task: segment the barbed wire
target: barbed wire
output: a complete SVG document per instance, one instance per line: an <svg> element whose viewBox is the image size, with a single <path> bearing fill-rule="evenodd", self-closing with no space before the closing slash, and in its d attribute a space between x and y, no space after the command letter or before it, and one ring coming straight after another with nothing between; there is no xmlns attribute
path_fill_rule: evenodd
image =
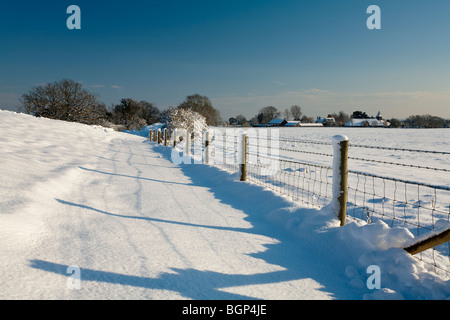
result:
<svg viewBox="0 0 450 320"><path fill-rule="evenodd" d="M355 157L349 156L348 159L368 162L385 164L392 165L407 167L422 169L432 170L437 171L450 172L450 169L437 168L433 167L423 166L411 164L407 164L382 160L368 159Z"/></svg>
<svg viewBox="0 0 450 320"><path fill-rule="evenodd" d="M450 186L434 185L429 184L421 182L414 181L401 179L397 178L382 176L370 173L358 171L350 170L348 170L348 173L352 173L362 175L368 176L381 179L400 182L408 184L417 185L430 188L447 191L450 191Z"/></svg>
<svg viewBox="0 0 450 320"><path fill-rule="evenodd" d="M279 151L286 151L290 152L301 153L317 155L329 157L333 157L333 155L331 154L323 153L319 152L307 151L303 150L291 149L279 147L277 148L275 148ZM249 142L248 146L253 147L259 147L259 145L251 144ZM283 157L282 155L279 156Z"/></svg>
<svg viewBox="0 0 450 320"><path fill-rule="evenodd" d="M349 147L363 148L374 149L388 150L395 151L414 152L421 153L430 153L435 154L450 155L450 152L442 151L427 150L413 149L403 148L387 147L377 146L363 145L353 144L349 144Z"/></svg>

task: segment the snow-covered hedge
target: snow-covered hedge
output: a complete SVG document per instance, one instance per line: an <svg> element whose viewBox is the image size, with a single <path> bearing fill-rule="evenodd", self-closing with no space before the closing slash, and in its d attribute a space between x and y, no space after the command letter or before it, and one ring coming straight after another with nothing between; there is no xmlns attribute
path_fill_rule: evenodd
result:
<svg viewBox="0 0 450 320"><path fill-rule="evenodd" d="M208 128L205 117L196 112L191 109L187 109L170 107L164 114L161 120L166 126L170 131L176 129L181 134L183 134L182 131L187 130L197 136L201 136L202 132Z"/></svg>

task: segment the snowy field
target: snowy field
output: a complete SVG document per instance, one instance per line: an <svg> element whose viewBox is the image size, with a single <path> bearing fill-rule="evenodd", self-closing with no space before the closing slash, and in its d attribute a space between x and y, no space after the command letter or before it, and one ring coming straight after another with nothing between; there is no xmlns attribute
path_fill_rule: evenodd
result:
<svg viewBox="0 0 450 320"><path fill-rule="evenodd" d="M334 135L343 135L349 138L349 206L349 214L352 215L352 204L358 205L357 211L364 207L376 215L385 213L387 220L390 216L412 228L416 227L418 219L421 227L433 228L433 224L440 219L450 220L450 147L449 130L445 129L424 130L406 129L395 130L363 128L330 128L286 129L279 129L279 173L268 179L278 180L287 185L295 185L292 180L295 173L308 171L308 176L318 184L316 189L311 188L317 194L322 193L325 199L330 198L331 190L324 190L332 184L332 170L327 170L326 167L332 167L333 155L331 140ZM406 214L415 218L402 219ZM314 165L324 166L326 169L314 167ZM270 137L271 132L262 134ZM306 165L298 166L297 161ZM363 195L367 199L360 199ZM419 210L420 217L416 217ZM320 182L325 185L320 187ZM317 198L317 204L321 204ZM310 169L307 164L311 164Z"/></svg>
<svg viewBox="0 0 450 320"><path fill-rule="evenodd" d="M406 253L401 247L413 240L414 234L404 227L391 227L381 220L368 225L362 220L354 220L341 228L327 206L312 208L253 183L240 183L237 175L206 165L176 165L171 160L171 149L150 143L143 136L115 132L109 129L56 121L0 111L0 244L0 299L314 299L450 299L450 280L445 276L429 271L427 265ZM407 140L416 149L417 139L424 139L429 150L449 150L449 142L445 132L418 131L415 137L406 131L395 130L341 132L308 128L291 131L294 136L305 135L306 139L329 141L336 133L349 135L350 143L396 144ZM369 287L371 273L367 272L370 265L379 267L381 289ZM449 168L448 158L435 157L430 165ZM448 185L448 181L425 173L428 183ZM410 180L422 178L411 174L413 169L405 168ZM410 159L416 163L423 162L419 159Z"/></svg>

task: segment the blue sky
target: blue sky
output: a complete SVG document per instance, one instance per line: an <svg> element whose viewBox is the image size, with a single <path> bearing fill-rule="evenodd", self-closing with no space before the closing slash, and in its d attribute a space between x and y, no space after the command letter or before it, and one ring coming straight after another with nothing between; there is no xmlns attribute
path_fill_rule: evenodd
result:
<svg viewBox="0 0 450 320"><path fill-rule="evenodd" d="M53 1L2 1L0 5L0 107L9 108L19 105L19 98L34 86L67 78L80 82L109 106L125 98L152 102L162 109L182 102L186 96L196 93L208 96L225 119L240 114L250 118L261 108L271 105L283 110L294 104L300 105L306 115L315 117L342 110L349 113L359 109L373 116L380 110L386 118L429 113L450 119L450 1L446 0L308 0L282 0L136 1ZM381 30L370 30L366 27L367 9L373 3L381 8ZM81 8L81 30L70 30L66 27L67 9L72 4Z"/></svg>

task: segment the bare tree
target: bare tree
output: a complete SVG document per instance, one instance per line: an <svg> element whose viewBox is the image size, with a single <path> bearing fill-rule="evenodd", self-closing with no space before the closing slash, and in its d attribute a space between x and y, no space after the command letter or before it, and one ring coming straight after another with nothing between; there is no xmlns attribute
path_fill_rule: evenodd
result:
<svg viewBox="0 0 450 320"><path fill-rule="evenodd" d="M33 88L29 93L22 96L23 110L29 114L53 119L90 124L100 124L106 117L107 111L105 105L98 100L94 95L83 89L81 84L68 79L65 79L60 81L42 85Z"/></svg>
<svg viewBox="0 0 450 320"><path fill-rule="evenodd" d="M158 122L160 115L160 111L156 106L149 102L145 101L140 101L141 109L141 116L149 125Z"/></svg>
<svg viewBox="0 0 450 320"><path fill-rule="evenodd" d="M301 107L297 105L293 105L292 107L291 105L290 111L292 118L296 121L300 121L301 119L302 114Z"/></svg>
<svg viewBox="0 0 450 320"><path fill-rule="evenodd" d="M389 123L390 121L391 126L390 124L389 128L398 128L402 127L402 122L399 120L395 118L393 118L388 121Z"/></svg>
<svg viewBox="0 0 450 320"><path fill-rule="evenodd" d="M334 113L330 115L335 119L336 123L336 126L344 126L351 118L349 115L342 111L341 110L338 114Z"/></svg>
<svg viewBox="0 0 450 320"><path fill-rule="evenodd" d="M237 122L238 125L245 126L249 126L250 124L248 120L241 114L240 114L235 117L235 118Z"/></svg>
<svg viewBox="0 0 450 320"><path fill-rule="evenodd" d="M302 119L301 117L301 122L304 123L313 123L314 121L313 117L309 117L305 115L303 115Z"/></svg>
<svg viewBox="0 0 450 320"><path fill-rule="evenodd" d="M146 120L142 118L142 114L143 108L139 102L132 99L121 99L120 104L115 106L114 111L114 120L115 124L123 126L127 130L136 130L140 129L147 124Z"/></svg>
<svg viewBox="0 0 450 320"><path fill-rule="evenodd" d="M201 96L200 94L194 94L186 98L184 102L179 105L178 108L185 109L190 109L196 112L205 117L207 125L214 126L220 124L221 120L220 112L212 106L212 104L209 98L205 96Z"/></svg>
<svg viewBox="0 0 450 320"><path fill-rule="evenodd" d="M268 123L272 120L277 118L281 116L281 113L275 107L271 106L267 106L267 107L262 108L259 112L257 116L258 121L260 124L264 123Z"/></svg>
<svg viewBox="0 0 450 320"><path fill-rule="evenodd" d="M291 118L291 113L290 109L286 109L283 111L283 115L286 121L289 121Z"/></svg>

